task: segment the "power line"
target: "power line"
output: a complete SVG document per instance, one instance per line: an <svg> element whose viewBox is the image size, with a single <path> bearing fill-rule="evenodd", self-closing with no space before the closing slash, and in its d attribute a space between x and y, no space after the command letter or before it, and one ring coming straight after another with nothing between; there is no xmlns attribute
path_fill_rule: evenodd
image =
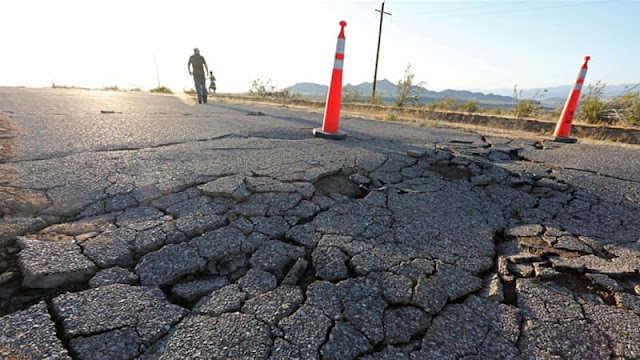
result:
<svg viewBox="0 0 640 360"><path fill-rule="evenodd" d="M498 2L482 3L475 5L471 7L465 6L465 10L473 10L490 8L509 7L529 3L536 2L533 0L526 0L522 1L514 1ZM455 8L448 11L439 11L435 17L454 15L459 15L460 11L459 8Z"/></svg>
<svg viewBox="0 0 640 360"><path fill-rule="evenodd" d="M479 16L483 15L506 14L522 12L560 8L585 6L611 2L607 0L599 0L601 1L582 2L578 2L566 4L545 5L541 6L532 6L510 9L506 9L500 12L501 8L497 11L475 12L472 11L466 12L455 11L451 13L437 14L436 16L430 17L430 19L447 18L454 16ZM504 5L517 5L514 3L508 3L504 4L495 4L496 7ZM516 4L526 3L532 1L522 1ZM536 5L540 4L539 2L535 2Z"/></svg>

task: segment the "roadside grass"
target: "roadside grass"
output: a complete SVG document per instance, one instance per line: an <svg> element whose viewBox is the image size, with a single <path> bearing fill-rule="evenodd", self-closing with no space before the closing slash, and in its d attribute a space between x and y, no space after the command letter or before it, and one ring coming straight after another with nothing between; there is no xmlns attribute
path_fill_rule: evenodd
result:
<svg viewBox="0 0 640 360"><path fill-rule="evenodd" d="M72 85L59 85L53 84L50 88L57 89L77 90L100 91L126 92L140 92L143 90L139 87L129 88L121 88L118 86L107 86L100 88L89 88Z"/></svg>
<svg viewBox="0 0 640 360"><path fill-rule="evenodd" d="M54 89L64 89L83 90L91 90L90 88L82 87L71 85L59 85L53 84L52 87Z"/></svg>
<svg viewBox="0 0 640 360"><path fill-rule="evenodd" d="M159 86L155 88L154 88L149 91L151 93L172 94L174 93L168 88L164 86Z"/></svg>
<svg viewBox="0 0 640 360"><path fill-rule="evenodd" d="M513 114L503 110L496 116L494 112L486 111L476 112L444 111L440 110L433 114L438 116L427 116L428 110L423 106L402 106L369 104L361 102L342 102L342 116L348 116L362 119L398 123L420 127L446 127L462 129L470 129L489 136L516 137L532 139L547 138L552 139L553 131L557 122L557 118L553 112L541 118L526 117L518 118ZM609 127L587 124L582 121L574 119L574 133L578 132L577 126L583 125L593 131L581 132L576 136L582 141L596 141L610 143L625 144L630 142L628 131L638 131L638 127ZM219 96L220 100L258 104L272 106L296 108L321 114L324 110L324 101L317 100L291 99L285 101L281 99L275 100L267 97L261 98L245 95L229 95ZM602 129L602 133L598 134L598 129ZM631 139L632 147L635 140Z"/></svg>
<svg viewBox="0 0 640 360"><path fill-rule="evenodd" d="M551 135L538 132L526 131L519 129L515 126L507 127L500 123L493 121L484 126L468 123L451 122L441 119L435 119L424 117L411 112L401 112L392 109L384 111L376 109L368 110L360 110L354 111L348 109L344 111L346 115L363 119L370 119L388 122L392 122L420 127L438 128L443 127L456 128L465 131L471 130L486 133L514 136L526 138L535 138L541 135Z"/></svg>
<svg viewBox="0 0 640 360"><path fill-rule="evenodd" d="M99 90L106 91L125 92L138 92L143 91L139 88L121 88L117 86L107 86L109 87L104 87L101 89Z"/></svg>

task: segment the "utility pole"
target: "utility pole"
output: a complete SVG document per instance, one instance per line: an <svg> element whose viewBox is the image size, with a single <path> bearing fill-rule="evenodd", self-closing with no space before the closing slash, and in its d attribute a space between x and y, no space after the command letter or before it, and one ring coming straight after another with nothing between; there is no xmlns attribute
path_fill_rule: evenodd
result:
<svg viewBox="0 0 640 360"><path fill-rule="evenodd" d="M158 85L158 88L160 88L160 82L158 68L156 54L154 51L154 60L156 73Z"/></svg>
<svg viewBox="0 0 640 360"><path fill-rule="evenodd" d="M372 102L375 98L377 75L378 63L379 57L380 47L382 28L383 18L386 13L386 15L390 15L392 14L384 11L384 6L385 4L383 0L380 10L376 9L374 10L380 12L380 19L379 32L377 48L375 67L374 74L373 86L372 91L372 97L371 95Z"/></svg>

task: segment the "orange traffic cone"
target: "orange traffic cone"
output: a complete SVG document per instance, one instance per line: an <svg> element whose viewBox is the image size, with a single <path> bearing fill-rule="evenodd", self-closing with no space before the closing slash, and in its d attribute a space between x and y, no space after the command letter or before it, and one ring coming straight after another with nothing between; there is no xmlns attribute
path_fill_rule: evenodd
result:
<svg viewBox="0 0 640 360"><path fill-rule="evenodd" d="M585 61L581 68L574 86L569 95L554 132L555 140L561 142L574 143L578 140L569 137L572 123L576 108L580 97L580 93L583 85L587 70L588 69L587 64L590 59L590 56L586 56Z"/></svg>
<svg viewBox="0 0 640 360"><path fill-rule="evenodd" d="M338 37L334 65L330 87L328 92L323 123L322 129L317 128L313 130L313 135L317 137L321 137L333 139L345 139L347 135L338 131L339 125L340 110L341 104L342 82L345 43L344 28L346 24L345 20L340 22L341 29Z"/></svg>

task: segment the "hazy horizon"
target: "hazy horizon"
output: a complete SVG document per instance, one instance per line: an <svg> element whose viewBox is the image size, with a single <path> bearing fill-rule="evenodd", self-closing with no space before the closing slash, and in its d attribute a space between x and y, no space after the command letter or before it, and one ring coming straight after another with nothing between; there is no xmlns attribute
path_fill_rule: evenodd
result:
<svg viewBox="0 0 640 360"><path fill-rule="evenodd" d="M518 87L519 97L523 98L532 97L536 91L549 90L556 90L543 96L547 98L563 98L568 95L567 91L571 89L573 84L570 85L560 85L536 88L522 88ZM477 93L482 93L488 95L513 96L513 88L482 89L454 88L449 87L439 90L432 89L425 86L426 90L437 92L443 92L448 90L455 91L467 91ZM71 84L54 84L59 88L71 88L93 90L110 90L116 88L123 91L136 91L134 90L148 91L152 89L146 89L130 87L123 87L116 85L101 87L91 87L79 86ZM626 88L634 87L633 91L638 91L639 84L606 84L604 96L616 96L622 94ZM329 83L317 83L309 81L301 81L282 88L277 88L277 90L281 90L293 87L300 84L310 84L328 87ZM53 84L48 86L4 85L0 84L0 87L7 88L50 88ZM350 83L343 83L343 86L360 86L364 84L372 84L372 80L354 84ZM168 88L175 93L192 90L191 88L179 89ZM231 94L240 94L249 92L250 86L246 90L233 92L223 92ZM378 84L387 81L395 85L397 83L388 79L377 79ZM586 82L582 92L585 92L590 84Z"/></svg>

